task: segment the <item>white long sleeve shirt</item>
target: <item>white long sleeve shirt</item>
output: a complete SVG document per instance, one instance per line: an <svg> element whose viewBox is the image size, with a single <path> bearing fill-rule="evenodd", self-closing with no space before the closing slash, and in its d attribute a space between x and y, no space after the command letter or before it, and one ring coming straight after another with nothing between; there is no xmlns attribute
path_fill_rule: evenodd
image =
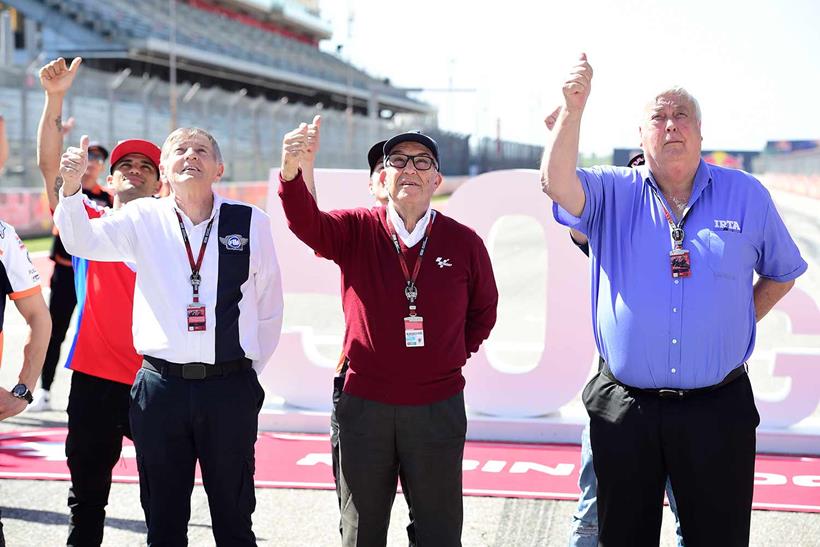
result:
<svg viewBox="0 0 820 547"><path fill-rule="evenodd" d="M256 207L214 195L214 205L211 216L214 220L200 272L199 302L206 308L206 330L188 332L187 308L192 302L191 269L176 211L180 214L187 232L193 255L196 261L209 219L195 226L175 204L173 196L161 199L143 198L130 202L117 211L103 218L89 219L84 207L82 193L64 197L61 190L60 203L55 211L54 220L66 249L73 255L97 261L123 261L135 264L137 270L133 314L134 346L138 353L177 363L199 362L210 363L222 362L244 357L251 359L255 370L260 372L276 348L281 333L283 302L280 273L273 241L269 216Z"/></svg>

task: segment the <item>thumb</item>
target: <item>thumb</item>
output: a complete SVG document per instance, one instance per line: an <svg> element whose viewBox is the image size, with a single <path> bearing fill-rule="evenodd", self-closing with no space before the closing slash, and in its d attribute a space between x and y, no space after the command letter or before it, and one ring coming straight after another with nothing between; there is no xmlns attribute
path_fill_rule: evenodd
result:
<svg viewBox="0 0 820 547"><path fill-rule="evenodd" d="M319 129L321 124L321 115L316 115L313 120L312 125L316 126L317 129Z"/></svg>
<svg viewBox="0 0 820 547"><path fill-rule="evenodd" d="M587 56L585 52L582 52L580 55L580 60L583 61L587 61Z"/></svg>
<svg viewBox="0 0 820 547"><path fill-rule="evenodd" d="M82 58L80 57L75 57L68 68L69 72L74 73L76 72L82 62Z"/></svg>
<svg viewBox="0 0 820 547"><path fill-rule="evenodd" d="M87 154L88 150L89 142L89 136L87 135L82 135L81 139L80 140L80 146L83 152Z"/></svg>

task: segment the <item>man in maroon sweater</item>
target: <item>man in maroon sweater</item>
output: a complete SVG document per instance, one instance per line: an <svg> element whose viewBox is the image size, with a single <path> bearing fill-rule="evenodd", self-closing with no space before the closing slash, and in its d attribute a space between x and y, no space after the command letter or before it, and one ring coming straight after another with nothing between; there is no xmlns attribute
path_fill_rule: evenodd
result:
<svg viewBox="0 0 820 547"><path fill-rule="evenodd" d="M303 182L300 163L307 150L307 124L285 135L279 192L290 229L317 253L339 264L342 275L342 299L346 325L344 352L350 363L337 411L340 432L343 546L384 546L400 465L405 475L412 504L418 545L459 546L463 519L461 466L467 424L463 397L464 379L460 369L489 335L496 319L497 291L489 256L481 239L470 229L431 209L431 196L440 183L438 146L431 138L418 132L402 133L384 144L385 168L381 176L389 197L388 206L321 212Z"/></svg>

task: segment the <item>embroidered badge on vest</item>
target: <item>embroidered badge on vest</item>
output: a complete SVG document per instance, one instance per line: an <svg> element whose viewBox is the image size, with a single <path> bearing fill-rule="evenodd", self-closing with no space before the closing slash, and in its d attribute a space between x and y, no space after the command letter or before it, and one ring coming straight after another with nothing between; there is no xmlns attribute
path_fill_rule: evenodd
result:
<svg viewBox="0 0 820 547"><path fill-rule="evenodd" d="M238 234L234 234L218 238L220 243L224 245L227 250L239 251L243 251L245 246L249 240L246 238Z"/></svg>

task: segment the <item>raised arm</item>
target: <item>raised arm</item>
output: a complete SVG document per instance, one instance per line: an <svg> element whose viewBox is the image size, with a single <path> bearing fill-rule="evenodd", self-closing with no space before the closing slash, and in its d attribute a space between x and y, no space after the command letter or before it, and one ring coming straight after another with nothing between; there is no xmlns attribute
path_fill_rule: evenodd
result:
<svg viewBox="0 0 820 547"><path fill-rule="evenodd" d="M588 241L587 236L575 229L570 229L570 236L574 244L580 248L585 255L589 256ZM559 106L550 114L544 120L546 126L549 131L552 131L558 119L559 114L560 114L563 107Z"/></svg>
<svg viewBox="0 0 820 547"><path fill-rule="evenodd" d="M541 174L542 188L547 195L572 215L581 216L585 203L585 195L580 181L576 173L578 158L581 118L591 89L592 69L585 54L581 54L578 64L573 69L563 86L564 103L554 122L555 128L548 134L541 166Z"/></svg>
<svg viewBox="0 0 820 547"><path fill-rule="evenodd" d="M70 66L66 65L65 59L60 58L47 64L39 70L40 83L45 92L45 106L38 126L37 139L37 162L42 175L47 197L51 210L56 209L59 199L59 190L62 183L59 172L60 166L60 158L62 153L64 129L62 119L62 110L64 98L71 86L81 63L81 58L77 57L72 62Z"/></svg>
<svg viewBox="0 0 820 547"><path fill-rule="evenodd" d="M279 193L289 228L301 240L322 256L328 259L336 261L340 260L346 246L350 244L351 214L345 211L323 212L318 209L315 199L311 197L309 185L305 181L304 171L300 170L309 148L309 124L302 123L299 127L286 134L283 140L282 160Z"/></svg>
<svg viewBox="0 0 820 547"><path fill-rule="evenodd" d="M62 180L62 188L59 203L54 215L55 224L60 232L62 241L67 251L72 255L99 261L120 261L135 262L136 225L137 221L128 212L130 205L115 213L101 218L89 219L82 194L79 192L81 185L81 178L87 167L89 139L87 135L82 135L79 147L69 147L61 158L59 174ZM134 208L139 206L135 203Z"/></svg>

